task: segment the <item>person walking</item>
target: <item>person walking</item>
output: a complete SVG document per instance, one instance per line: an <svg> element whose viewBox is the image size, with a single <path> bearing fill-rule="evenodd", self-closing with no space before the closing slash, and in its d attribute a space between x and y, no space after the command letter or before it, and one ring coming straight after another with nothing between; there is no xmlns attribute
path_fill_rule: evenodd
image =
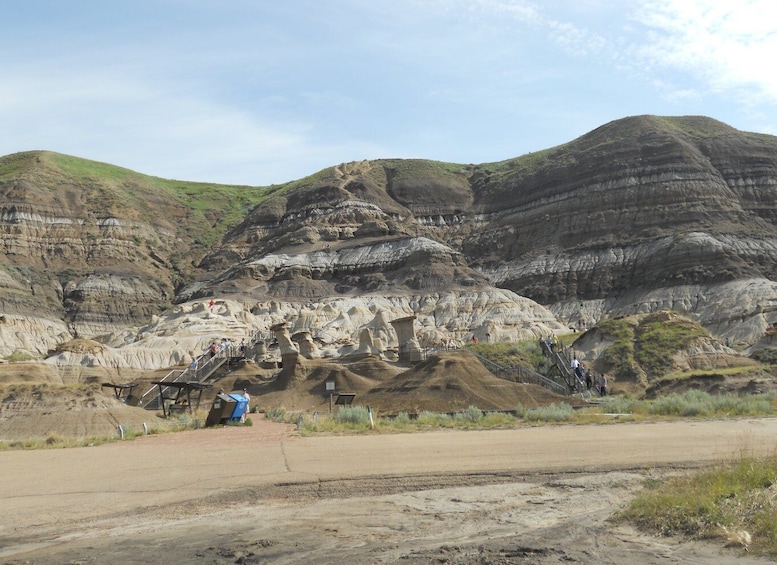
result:
<svg viewBox="0 0 777 565"><path fill-rule="evenodd" d="M194 356L189 366L189 369L192 374L195 378L196 380L197 376L197 372L199 367L198 357Z"/></svg>
<svg viewBox="0 0 777 565"><path fill-rule="evenodd" d="M242 391L243 395L246 400L246 405L245 410L241 416L241 423L245 423L247 416L247 415L250 411L250 396L245 387Z"/></svg>
<svg viewBox="0 0 777 565"><path fill-rule="evenodd" d="M570 367L573 374L576 380L580 380L581 375L580 373L581 369L581 365L578 359L574 356L571 362Z"/></svg>
<svg viewBox="0 0 777 565"><path fill-rule="evenodd" d="M601 374L599 380L599 385L600 395L602 396L606 396L607 394L607 379L605 374Z"/></svg>

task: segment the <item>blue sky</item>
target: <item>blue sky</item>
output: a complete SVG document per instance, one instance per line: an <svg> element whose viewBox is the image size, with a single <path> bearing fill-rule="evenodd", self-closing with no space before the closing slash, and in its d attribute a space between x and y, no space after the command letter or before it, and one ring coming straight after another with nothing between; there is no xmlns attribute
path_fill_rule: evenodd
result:
<svg viewBox="0 0 777 565"><path fill-rule="evenodd" d="M464 164L498 161L564 143L610 121L635 114L706 115L742 130L777 134L777 1L763 0L218 0L1 0L0 15L0 155L40 148L114 164L159 177L230 184L264 185L294 180L341 162L380 158L425 158Z"/></svg>

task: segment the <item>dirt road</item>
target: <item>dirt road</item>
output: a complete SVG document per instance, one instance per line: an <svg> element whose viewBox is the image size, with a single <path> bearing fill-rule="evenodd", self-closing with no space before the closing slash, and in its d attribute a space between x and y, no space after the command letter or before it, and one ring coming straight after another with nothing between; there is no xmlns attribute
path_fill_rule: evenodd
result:
<svg viewBox="0 0 777 565"><path fill-rule="evenodd" d="M701 466L745 454L774 453L777 446L777 418L588 426L551 426L494 431L440 432L371 436L299 437L291 426L260 420L251 427L231 427L160 435L96 447L0 453L0 563L397 563L560 563L597 561L601 563L721 563L721 558L743 563L766 562L717 545L679 544L673 540L657 540L607 522L607 517L624 504L647 475Z"/></svg>

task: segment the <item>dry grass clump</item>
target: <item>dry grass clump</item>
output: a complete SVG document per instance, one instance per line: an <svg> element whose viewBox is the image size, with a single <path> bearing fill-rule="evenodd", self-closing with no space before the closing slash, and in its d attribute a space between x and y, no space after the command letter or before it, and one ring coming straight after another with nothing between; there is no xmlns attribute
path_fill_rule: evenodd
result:
<svg viewBox="0 0 777 565"><path fill-rule="evenodd" d="M402 412L393 417L383 417L374 412L371 421L368 408L356 405L337 409L333 414L323 413L288 412L282 407L265 409L265 417L276 421L296 424L303 434L324 433L358 433L370 431L380 433L419 431L434 429L505 429L528 425L567 423L580 425L613 421L613 418L634 420L754 416L771 416L777 411L777 394L743 396L735 395L711 395L705 392L693 390L677 395L670 395L653 400L637 400L628 396L608 397L600 404L577 410L566 402L530 408L520 405L509 411L485 411L475 406L450 413L422 411L417 414Z"/></svg>
<svg viewBox="0 0 777 565"><path fill-rule="evenodd" d="M777 406L777 394L771 392L760 395L742 395L730 394L714 395L698 390L689 390L681 394L671 394L652 400L638 400L629 396L609 397L602 401L601 408L603 412L616 413L628 413L636 415L660 417L708 417L731 416L764 416L773 415Z"/></svg>
<svg viewBox="0 0 777 565"><path fill-rule="evenodd" d="M723 463L708 471L690 474L665 481L649 481L645 488L616 519L629 521L644 530L663 536L678 536L696 539L719 539L727 546L734 546L777 557L777 455L767 459L744 458L730 463Z"/></svg>
<svg viewBox="0 0 777 565"><path fill-rule="evenodd" d="M9 450L26 450L60 448L81 447L90 447L123 440L129 440L143 436L169 432L175 432L198 428L200 423L196 416L180 415L175 421L162 424L145 425L126 423L118 424L115 435L109 435L82 437L63 436L53 433L41 438L31 438L6 441L0 440L0 451Z"/></svg>
<svg viewBox="0 0 777 565"><path fill-rule="evenodd" d="M287 412L282 406L265 410L265 418L280 422L295 423L302 434L325 433L358 433L370 431L377 433L420 431L435 429L501 429L514 428L523 423L535 424L540 422L549 423L570 421L576 414L571 405L559 404L544 407L528 408L519 405L515 410L486 412L474 406L452 413L443 413L424 411L413 415L403 412L393 417L381 417L373 411L371 419L369 409L362 406L343 407L331 414L307 414L303 412Z"/></svg>

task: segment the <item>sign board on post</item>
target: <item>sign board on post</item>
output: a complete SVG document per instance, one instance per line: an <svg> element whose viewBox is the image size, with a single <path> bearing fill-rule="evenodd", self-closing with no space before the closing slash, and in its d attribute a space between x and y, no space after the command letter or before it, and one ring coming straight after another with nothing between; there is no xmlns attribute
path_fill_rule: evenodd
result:
<svg viewBox="0 0 777 565"><path fill-rule="evenodd" d="M329 410L331 416L333 409L333 393L335 389L335 381L326 381L325 384L326 389L330 394L329 393L330 399L330 403Z"/></svg>

